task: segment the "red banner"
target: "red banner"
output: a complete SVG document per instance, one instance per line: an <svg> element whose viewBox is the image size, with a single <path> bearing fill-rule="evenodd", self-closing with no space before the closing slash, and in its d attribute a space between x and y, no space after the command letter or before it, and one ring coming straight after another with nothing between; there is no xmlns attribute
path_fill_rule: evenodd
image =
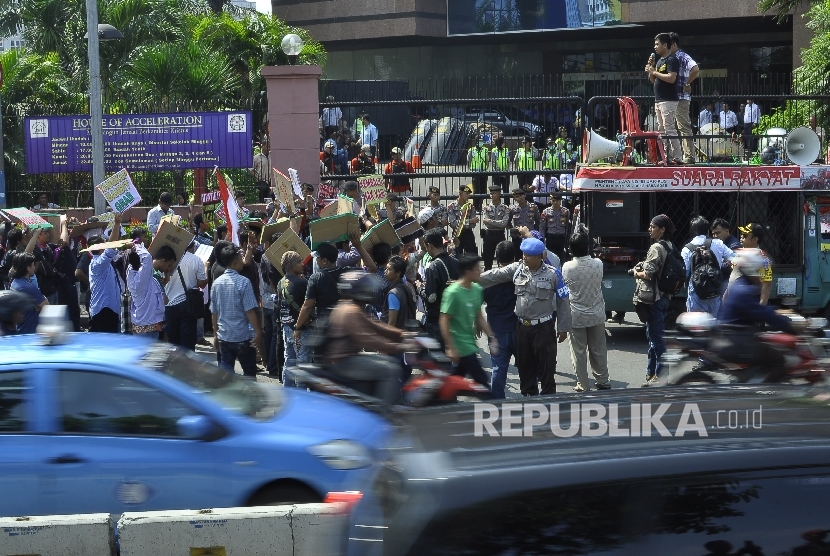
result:
<svg viewBox="0 0 830 556"><path fill-rule="evenodd" d="M802 170L799 166L671 167L579 167L573 185L574 191L597 190L643 191L735 191L740 190L765 191L777 191L800 190Z"/></svg>

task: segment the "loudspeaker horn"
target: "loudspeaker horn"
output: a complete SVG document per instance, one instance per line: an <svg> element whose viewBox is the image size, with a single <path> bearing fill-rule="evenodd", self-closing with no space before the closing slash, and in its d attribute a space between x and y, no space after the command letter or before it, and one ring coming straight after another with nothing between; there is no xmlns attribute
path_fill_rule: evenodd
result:
<svg viewBox="0 0 830 556"><path fill-rule="evenodd" d="M619 143L605 138L599 135L595 132L589 129L586 134L586 138L584 142L585 163L593 163L605 158L615 156L619 147Z"/></svg>
<svg viewBox="0 0 830 556"><path fill-rule="evenodd" d="M810 127L802 126L791 131L787 136L785 140L784 149L791 162L797 165L805 166L811 164L818 158L820 151L820 142L816 133Z"/></svg>

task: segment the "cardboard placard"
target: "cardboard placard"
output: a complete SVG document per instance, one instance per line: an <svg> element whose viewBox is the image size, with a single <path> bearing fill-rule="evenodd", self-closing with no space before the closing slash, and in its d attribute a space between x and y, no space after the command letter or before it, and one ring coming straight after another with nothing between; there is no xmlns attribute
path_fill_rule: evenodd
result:
<svg viewBox="0 0 830 556"><path fill-rule="evenodd" d="M162 222L148 249L153 258L163 245L169 245L173 250L176 256L178 262L194 237L194 234L168 221Z"/></svg>
<svg viewBox="0 0 830 556"><path fill-rule="evenodd" d="M133 241L129 239L119 240L101 243L95 245L82 250L79 252L98 252L103 251L110 248L119 249L129 245L133 245Z"/></svg>
<svg viewBox="0 0 830 556"><path fill-rule="evenodd" d="M271 224L266 225L262 230L260 241L261 243L270 238L275 234L281 234L290 228L291 219L284 217Z"/></svg>
<svg viewBox="0 0 830 556"><path fill-rule="evenodd" d="M201 196L202 212L204 221L212 223L215 225L219 224L219 219L216 213L221 204L221 196L219 191L210 191L212 192L202 194Z"/></svg>
<svg viewBox="0 0 830 556"><path fill-rule="evenodd" d="M67 220L65 215L38 213L43 218L52 226L49 230L49 243L57 243L60 237L62 226L61 224L62 220Z"/></svg>
<svg viewBox="0 0 830 556"><path fill-rule="evenodd" d="M420 231L423 231L423 229L416 219L396 229L396 232L400 238L412 235Z"/></svg>
<svg viewBox="0 0 830 556"><path fill-rule="evenodd" d="M6 216L13 222L23 224L30 228L48 228L52 226L44 219L25 207L20 208L2 209Z"/></svg>
<svg viewBox="0 0 830 556"><path fill-rule="evenodd" d="M211 255L213 251L213 246L205 244L197 244L196 250L194 254L198 257L204 262L207 262Z"/></svg>
<svg viewBox="0 0 830 556"><path fill-rule="evenodd" d="M123 169L112 175L96 186L96 187L102 194L115 212L123 212L141 202L141 197L134 185L126 169Z"/></svg>
<svg viewBox="0 0 830 556"><path fill-rule="evenodd" d="M353 213L353 201L351 198L341 195L339 195L336 200L328 205L319 213L321 218L343 214Z"/></svg>
<svg viewBox="0 0 830 556"><path fill-rule="evenodd" d="M384 177L380 175L369 175L357 178L360 190L366 205L368 206L385 202L387 194L387 189Z"/></svg>
<svg viewBox="0 0 830 556"><path fill-rule="evenodd" d="M338 201L333 201L328 204L323 208L319 212L320 218L327 218L332 216L336 216L338 212Z"/></svg>
<svg viewBox="0 0 830 556"><path fill-rule="evenodd" d="M349 233L359 232L359 220L357 215L350 213L320 219L310 222L309 227L312 239L312 249L315 249L320 244L325 242L334 243L348 239Z"/></svg>
<svg viewBox="0 0 830 556"><path fill-rule="evenodd" d="M182 217L176 214L171 214L167 215L161 217L160 223L168 222L180 227Z"/></svg>
<svg viewBox="0 0 830 556"><path fill-rule="evenodd" d="M299 236L292 229L287 229L269 248L264 254L268 261L282 274L281 263L281 257L288 251L295 251L305 260L312 252Z"/></svg>
<svg viewBox="0 0 830 556"><path fill-rule="evenodd" d="M274 193L281 204L289 208L291 214L296 214L296 207L294 201L294 190L292 185L290 179L274 167Z"/></svg>
<svg viewBox="0 0 830 556"><path fill-rule="evenodd" d="M110 230L113 226L114 220L117 213L111 212L106 212L102 214L94 216L100 222L104 222L107 224L105 230ZM122 224L119 237L126 235L126 232ZM101 235L106 235L103 231Z"/></svg>
<svg viewBox="0 0 830 556"><path fill-rule="evenodd" d="M80 236L90 230L97 229L103 229L108 227L109 222L102 222L92 222L79 224L69 230L69 234L71 238Z"/></svg>
<svg viewBox="0 0 830 556"><path fill-rule="evenodd" d="M373 247L380 243L387 243L392 247L398 244L400 241L399 237L389 219L385 219L369 229L361 238L361 244L370 254Z"/></svg>

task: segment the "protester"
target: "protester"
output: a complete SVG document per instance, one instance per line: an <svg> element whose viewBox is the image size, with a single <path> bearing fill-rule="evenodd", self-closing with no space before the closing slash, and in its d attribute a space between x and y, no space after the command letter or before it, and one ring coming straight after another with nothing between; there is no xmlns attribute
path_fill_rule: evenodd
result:
<svg viewBox="0 0 830 556"><path fill-rule="evenodd" d="M720 307L722 287L723 280L721 270L725 262L735 254L719 239L708 238L710 228L708 220L699 215L690 222L690 229L693 239L683 248L681 253L686 266L687 277L689 277L688 294L686 305L687 311L700 311L707 312L716 317Z"/></svg>
<svg viewBox="0 0 830 556"><path fill-rule="evenodd" d="M646 336L649 343L646 379L642 386L646 387L656 384L661 374L662 366L661 357L666 350L664 338L665 316L671 296L663 294L656 285L656 280L666 261L668 251L674 248L671 242L675 227L667 215L662 214L654 217L648 227L648 233L653 242L648 251L645 260L634 267L632 274L636 279L635 292L633 301L639 318L646 326Z"/></svg>
<svg viewBox="0 0 830 556"><path fill-rule="evenodd" d="M388 285L385 289L385 300L384 313L386 317L386 321L389 325L404 331L410 323L415 322L416 314L416 294L410 284L406 282L405 275L407 268L407 261L402 257L397 255L390 258L385 267L385 280ZM399 361L403 369L402 382L407 383L413 370L402 354L396 357Z"/></svg>
<svg viewBox="0 0 830 556"><path fill-rule="evenodd" d="M92 251L93 255L89 267L90 295L89 311L90 319L90 332L99 332L120 333L121 295L127 285L122 283L122 279L113 263L119 255L119 251L111 247L102 251ZM120 213L115 215L113 222L113 229L117 230L120 226L122 216Z"/></svg>
<svg viewBox="0 0 830 556"><path fill-rule="evenodd" d="M57 272L57 279L58 283L57 298L58 304L66 306L69 318L73 325L74 332L81 332L80 319L80 304L76 277L75 272L78 263L77 244L75 239L69 238L67 222L63 221L60 239L57 247L54 251L55 262L54 267Z"/></svg>
<svg viewBox="0 0 830 556"><path fill-rule="evenodd" d="M277 286L279 302L279 314L282 328L285 351L285 357L281 381L287 386L295 385L290 371L301 363L309 363L311 355L307 340L311 327L307 324L298 328L297 323L301 308L305 301L308 282L304 277L304 271L302 257L296 251L286 251L282 257L280 263L283 276ZM295 336L295 331L300 333Z"/></svg>
<svg viewBox="0 0 830 556"><path fill-rule="evenodd" d="M192 219L194 238L196 242L202 245L212 245L215 241L209 232L210 228L210 224L204 220L203 213L195 214Z"/></svg>
<svg viewBox="0 0 830 556"><path fill-rule="evenodd" d="M172 195L168 192L162 192L158 199L158 205L149 211L146 219L147 228L151 234L155 235L157 232L161 222L162 217L169 215L173 215L174 213L170 207L173 205L173 200Z"/></svg>
<svg viewBox="0 0 830 556"><path fill-rule="evenodd" d="M581 228L569 238L569 248L574 259L564 264L562 268L563 278L570 291L570 304L572 319L572 330L569 335L571 358L577 378L575 393L591 390L587 370L588 356L597 390L611 389L608 372L605 324L605 305L602 292L603 262L590 256L591 241L586 228Z"/></svg>
<svg viewBox="0 0 830 556"><path fill-rule="evenodd" d="M447 253L444 244L444 237L442 228L436 228L426 232L423 238L430 260L426 267L424 281L418 293L424 301L424 309L425 319L424 326L427 334L440 342L443 350L445 348L444 340L440 330L439 321L443 295L449 283L460 278L460 273L457 260Z"/></svg>
<svg viewBox="0 0 830 556"><path fill-rule="evenodd" d="M22 321L17 324L17 334L31 334L36 332L39 319L39 314L43 307L49 303L36 284L33 279L36 267L36 258L29 252L18 252L13 255L12 264L11 285L10 289L26 294L31 299L33 306L24 313Z"/></svg>
<svg viewBox="0 0 830 556"><path fill-rule="evenodd" d="M256 310L258 306L250 280L239 274L244 265L242 255L234 245L224 245L219 251L219 262L225 269L224 273L214 281L211 291L211 309L214 331L214 347L221 358L221 365L233 373L235 361L238 360L245 376L255 377L257 373L256 360L256 353L262 350L261 316Z"/></svg>
<svg viewBox="0 0 830 556"><path fill-rule="evenodd" d="M7 290L2 290L0 293L0 336L14 335L18 334L17 327L24 322L28 312L34 308L36 304L36 300L27 294L19 291ZM42 295L37 298L41 299Z"/></svg>
<svg viewBox="0 0 830 556"><path fill-rule="evenodd" d="M186 292L193 288L204 288L207 284L207 277L203 261L189 251L185 251L165 287L165 291L168 301L165 312L165 332L169 342L194 351L197 340L197 328L196 317L189 311Z"/></svg>
<svg viewBox="0 0 830 556"><path fill-rule="evenodd" d="M46 228L39 228L34 231L35 240L34 244L30 243L26 250L30 252L34 255L37 262L36 267L36 281L41 292L49 301L50 304L57 304L58 298L58 289L60 282L54 264L55 261L54 252L48 241L50 237L50 230Z"/></svg>
<svg viewBox="0 0 830 556"><path fill-rule="evenodd" d="M681 164L682 155L681 146L677 136L676 119L676 114L679 98L675 85L680 67L677 57L671 53L672 38L668 33L659 33L654 40L654 49L657 56L652 55L645 69L654 88L656 112L659 129L661 133L667 159L671 165Z"/></svg>
<svg viewBox="0 0 830 556"><path fill-rule="evenodd" d="M517 297L514 284L510 282L504 282L484 289L487 319L498 344L498 349L496 353L491 353L492 372L491 385L491 392L495 399L505 399L505 388L508 370L511 357L516 356L516 341L518 321L515 311ZM515 247L512 241L502 241L496 246L495 255L499 267L504 267L511 264L515 261Z"/></svg>
<svg viewBox="0 0 830 556"><path fill-rule="evenodd" d="M282 274L271 262L264 253L278 240L281 234L275 233L269 238L263 238L262 248L263 252L259 265L259 289L261 293L261 300L263 320L263 363L269 376L277 377L281 382L283 375L282 371L284 356L282 341L283 330L277 298L278 284Z"/></svg>
<svg viewBox="0 0 830 556"><path fill-rule="evenodd" d="M135 244L128 256L129 265L127 269L127 287L131 296L130 314L133 334L159 340L164 327L165 303L164 286L176 266L177 259L173 250L169 245L160 246L154 258L142 244Z"/></svg>

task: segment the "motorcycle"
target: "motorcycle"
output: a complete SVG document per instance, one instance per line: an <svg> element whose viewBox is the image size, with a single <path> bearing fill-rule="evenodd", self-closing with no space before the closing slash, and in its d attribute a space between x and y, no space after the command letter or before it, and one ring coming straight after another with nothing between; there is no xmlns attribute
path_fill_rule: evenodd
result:
<svg viewBox="0 0 830 556"><path fill-rule="evenodd" d="M824 328L827 323L826 319L818 318L807 319L797 314L787 314L795 328L804 331L797 335L780 332L759 332L742 327L719 324L715 318L706 313L683 313L677 320L677 334L666 338L667 350L662 360L669 370L668 384L677 385L731 383L772 383L805 381L811 385L826 379L825 369L830 368L830 338ZM740 349L735 357L725 357L719 348L725 345L740 346L747 355L750 350L756 350L759 342L783 355L784 364L779 368L770 368L741 362ZM671 368L689 358L700 361L690 371L680 373L672 377Z"/></svg>
<svg viewBox="0 0 830 556"><path fill-rule="evenodd" d="M397 405L416 408L454 403L458 402L491 399L490 390L485 386L465 377L452 374L450 361L440 349L440 344L431 337L417 337L412 339L419 349L415 352L406 354L407 362L414 368L422 370L421 374L414 375L402 386L402 397ZM380 400L372 396L374 386L373 382L347 380L333 372L327 365L313 364L300 364L298 369L293 369L292 373L299 386L308 388L314 391L334 395L380 413L388 413L389 408Z"/></svg>

